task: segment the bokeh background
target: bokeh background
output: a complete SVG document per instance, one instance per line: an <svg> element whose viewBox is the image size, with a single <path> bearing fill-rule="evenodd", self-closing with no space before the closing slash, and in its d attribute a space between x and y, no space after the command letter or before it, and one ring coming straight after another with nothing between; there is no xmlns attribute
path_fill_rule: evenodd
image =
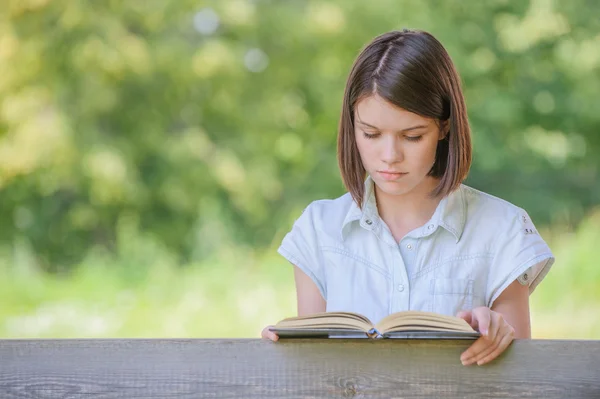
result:
<svg viewBox="0 0 600 399"><path fill-rule="evenodd" d="M366 43L382 32L406 27L430 31L447 47L462 76L473 131L474 161L467 184L525 207L558 259L531 299L533 332L535 338L600 338L600 17L600 4L594 0L468 0L406 1L310 0L131 1L3 0L0 5L0 337L258 337L263 326L296 313L292 268L275 250L303 208L315 199L336 197L344 193L337 167L335 149L337 123L345 81L354 58Z"/></svg>

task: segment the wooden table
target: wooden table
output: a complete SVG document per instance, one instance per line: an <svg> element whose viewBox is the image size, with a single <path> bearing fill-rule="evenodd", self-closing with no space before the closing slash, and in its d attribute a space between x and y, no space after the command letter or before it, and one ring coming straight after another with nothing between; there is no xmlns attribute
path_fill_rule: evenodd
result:
<svg viewBox="0 0 600 399"><path fill-rule="evenodd" d="M461 352L468 347L470 341L328 339L267 341L254 339L92 339L70 340L0 340L0 399L69 398L312 398L320 397L365 398L600 398L600 341L516 340L501 358L485 366L463 366L459 359Z"/></svg>

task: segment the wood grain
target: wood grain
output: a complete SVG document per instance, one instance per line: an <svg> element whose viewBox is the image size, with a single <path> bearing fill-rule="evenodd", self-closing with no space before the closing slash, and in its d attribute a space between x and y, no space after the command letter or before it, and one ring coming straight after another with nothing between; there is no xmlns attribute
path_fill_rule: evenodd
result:
<svg viewBox="0 0 600 399"><path fill-rule="evenodd" d="M461 352L468 347L469 341L348 340L282 340L276 343L262 340L115 339L111 340L0 340L0 399L57 398L272 398L314 398L318 397L361 398L600 398L600 341L516 340L500 359L486 366L462 366L459 359Z"/></svg>

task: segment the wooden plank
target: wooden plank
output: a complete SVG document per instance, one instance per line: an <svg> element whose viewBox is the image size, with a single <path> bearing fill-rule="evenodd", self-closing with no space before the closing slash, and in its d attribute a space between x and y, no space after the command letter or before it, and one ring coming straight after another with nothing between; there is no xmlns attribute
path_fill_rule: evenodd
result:
<svg viewBox="0 0 600 399"><path fill-rule="evenodd" d="M458 356L470 343L463 341L348 340L282 340L276 343L260 340L210 340L117 339L113 340L0 340L0 397L4 399L55 398L234 398L304 398L327 397L360 398L428 398L433 397L456 398L474 397L481 398L600 398L600 341L516 340L500 359L486 366L462 366Z"/></svg>

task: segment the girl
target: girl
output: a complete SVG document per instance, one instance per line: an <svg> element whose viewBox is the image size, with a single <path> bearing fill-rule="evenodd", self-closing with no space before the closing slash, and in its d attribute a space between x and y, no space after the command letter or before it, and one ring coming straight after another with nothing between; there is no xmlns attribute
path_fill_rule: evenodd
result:
<svg viewBox="0 0 600 399"><path fill-rule="evenodd" d="M458 74L444 47L429 32L405 30L382 34L366 46L355 61L346 85L338 133L339 168L348 193L337 199L315 201L308 206L284 239L278 251L294 265L299 315L328 311L350 311L362 313L375 323L388 314L408 310L430 311L463 318L482 334L460 357L463 364L485 364L500 355L515 338L530 338L529 296L546 274L554 261L553 255L524 210L510 203L462 184L471 165L471 139L465 103ZM276 342L278 337L267 329L261 335Z"/></svg>

